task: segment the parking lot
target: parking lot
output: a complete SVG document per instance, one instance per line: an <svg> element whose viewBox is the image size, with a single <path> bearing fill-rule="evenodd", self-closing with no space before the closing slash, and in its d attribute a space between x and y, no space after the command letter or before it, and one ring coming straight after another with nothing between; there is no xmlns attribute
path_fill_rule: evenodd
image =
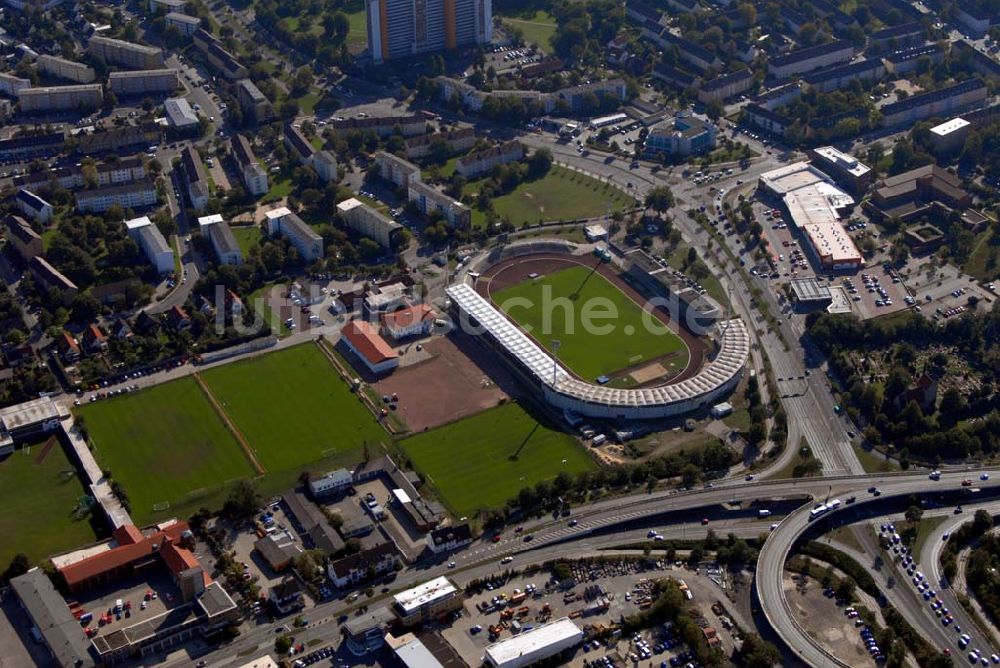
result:
<svg viewBox="0 0 1000 668"><path fill-rule="evenodd" d="M515 48L507 46L497 46L491 52L486 54L486 68L492 66L497 73L503 73L521 67L541 62L544 57L541 53L529 47Z"/></svg>
<svg viewBox="0 0 1000 668"><path fill-rule="evenodd" d="M648 569L636 560L589 565L581 563L574 564L575 587L562 588L545 573L517 576L509 580L498 579L481 592L472 594L465 602L463 617L441 633L469 665L480 665L486 646L543 623L566 616L573 616L578 626L607 624L647 607L649 593L656 581L666 577L676 578L693 592L693 605L709 634L717 634L727 651L732 648L732 638L725 629L730 623L712 611L710 598L721 595L721 590L702 576L662 560L650 561ZM576 668L614 665L618 666L657 665L662 661L675 666L684 664L685 647L660 625L631 637L612 637L606 643L588 639L567 664ZM506 597L506 603L499 603L501 596Z"/></svg>
<svg viewBox="0 0 1000 668"><path fill-rule="evenodd" d="M922 258L918 260L911 259L907 266L906 283L926 316L938 322L943 322L950 318L958 316L969 311L971 307L970 298L974 298L972 303L979 302L978 308L991 308L997 297L995 284L992 291L988 285L981 284L951 265L939 266L928 258Z"/></svg>
<svg viewBox="0 0 1000 668"><path fill-rule="evenodd" d="M154 618L184 605L180 592L165 569L160 566L153 566L145 575L132 578L111 588L99 589L78 599L82 609L93 616L92 621L84 625L92 635L101 635L132 626Z"/></svg>

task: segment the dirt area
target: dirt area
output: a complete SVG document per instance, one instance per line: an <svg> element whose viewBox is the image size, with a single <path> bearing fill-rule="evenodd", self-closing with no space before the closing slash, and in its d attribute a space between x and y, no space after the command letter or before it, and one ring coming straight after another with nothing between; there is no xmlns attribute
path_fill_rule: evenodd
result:
<svg viewBox="0 0 1000 668"><path fill-rule="evenodd" d="M549 274L574 265L593 267L594 259L590 256L576 256L564 253L547 252L509 258L499 262L483 272L475 287L482 296L490 298L493 293L529 280L529 274ZM686 368L670 378L669 383L676 383L687 379L697 373L708 350L706 343L673 321L662 307L652 311L658 320L679 336L689 349L690 357ZM625 282L612 267L602 263L598 268L599 273L633 301L641 305L647 304L647 298ZM621 370L615 377L649 366L647 361L635 368Z"/></svg>
<svg viewBox="0 0 1000 668"><path fill-rule="evenodd" d="M398 414L413 432L420 432L479 412L496 405L517 390L513 379L496 358L490 358L484 349L460 334L456 333L448 336L437 336L422 343L423 350L431 354L429 359L400 369L375 383L379 395L399 395Z"/></svg>
<svg viewBox="0 0 1000 668"><path fill-rule="evenodd" d="M863 666L875 668L876 664L866 650L853 620L848 618L834 600L823 596L821 583L810 579L804 587L800 587L791 574L785 573L783 581L784 592L793 614L809 635L820 642L825 648L846 663L859 668Z"/></svg>

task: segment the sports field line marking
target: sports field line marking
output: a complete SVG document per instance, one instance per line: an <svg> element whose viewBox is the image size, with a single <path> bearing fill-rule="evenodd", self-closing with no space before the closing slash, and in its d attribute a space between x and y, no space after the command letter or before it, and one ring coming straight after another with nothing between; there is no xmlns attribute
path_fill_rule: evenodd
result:
<svg viewBox="0 0 1000 668"><path fill-rule="evenodd" d="M258 474L265 474L266 470L261 463L246 440L233 421L220 404L203 379L200 373L194 373L193 377L212 406L226 427L237 441L246 456Z"/></svg>

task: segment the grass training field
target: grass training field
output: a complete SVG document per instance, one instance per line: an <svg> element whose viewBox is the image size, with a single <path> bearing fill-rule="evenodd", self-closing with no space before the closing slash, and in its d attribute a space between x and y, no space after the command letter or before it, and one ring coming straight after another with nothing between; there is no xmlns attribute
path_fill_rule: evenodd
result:
<svg viewBox="0 0 1000 668"><path fill-rule="evenodd" d="M225 426L194 379L189 377L130 394L85 405L76 410L84 417L98 463L123 485L130 499L133 518L139 525L149 520L178 515L178 509L199 501L190 493L217 487L228 481L243 477L252 477L255 472L246 456ZM154 513L154 505L169 501L171 509Z"/></svg>
<svg viewBox="0 0 1000 668"><path fill-rule="evenodd" d="M538 10L531 14L519 15L515 17L504 17L503 22L506 26L517 28L523 36L525 43L529 45L536 44L545 52L552 52L551 37L556 33L557 23L555 17L543 10Z"/></svg>
<svg viewBox="0 0 1000 668"><path fill-rule="evenodd" d="M609 205L612 211L624 209L635 205L635 200L617 188L572 170L554 165L547 174L539 179L522 183L509 193L493 199L494 210L502 218L506 218L516 227L541 221L566 221L606 214ZM486 224L485 212L474 208L472 219L474 225L482 226ZM474 191L476 186L470 183L465 190Z"/></svg>
<svg viewBox="0 0 1000 668"><path fill-rule="evenodd" d="M678 371L686 367L689 353L683 341L656 321L657 330L645 326L652 316L643 314L641 307L599 274L581 266L576 266L515 285L492 295L495 303L523 327L528 328L537 342L551 352L553 338L561 342L557 355L559 360L584 379L592 380L670 353L675 353L668 361L670 369ZM606 335L585 331L583 324L585 313L591 313L591 324L610 330ZM552 302L572 296L584 285L569 309ZM615 318L597 318L599 314L616 313ZM511 303L514 298L531 306Z"/></svg>
<svg viewBox="0 0 1000 668"><path fill-rule="evenodd" d="M374 453L389 437L370 412L350 390L315 344L307 343L240 362L219 366L202 374L203 379L269 473L296 470L322 458L351 456L344 460L349 462L361 449L366 440Z"/></svg>
<svg viewBox="0 0 1000 668"><path fill-rule="evenodd" d="M542 425L517 404L508 403L442 427L402 440L400 444L415 467L436 490L446 505L458 516L471 515L478 509L501 506L523 488L554 477L563 470L573 474L596 467L586 451L570 436Z"/></svg>
<svg viewBox="0 0 1000 668"><path fill-rule="evenodd" d="M4 510L0 517L0 531L4 537L0 544L0 570L5 569L15 554L24 553L34 563L54 553L91 543L99 538L97 531L105 531L102 513L98 507L94 518L74 519L73 514L79 498L87 493L60 443L56 441L52 447L46 450L44 440L27 447L18 447L13 454L0 459L0 504Z"/></svg>

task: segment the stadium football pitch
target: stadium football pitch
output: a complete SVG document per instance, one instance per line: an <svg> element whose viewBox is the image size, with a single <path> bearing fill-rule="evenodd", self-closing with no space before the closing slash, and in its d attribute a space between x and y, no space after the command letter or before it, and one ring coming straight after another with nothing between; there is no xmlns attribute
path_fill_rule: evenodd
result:
<svg viewBox="0 0 1000 668"><path fill-rule="evenodd" d="M600 274L586 267L574 266L509 287L491 295L493 302L512 318L549 352L553 352L553 339L560 342L556 355L561 362L582 378L589 381L669 355L669 370L680 371L687 367L689 356L687 346L678 335L671 331ZM588 329L583 324L589 320L592 326Z"/></svg>

